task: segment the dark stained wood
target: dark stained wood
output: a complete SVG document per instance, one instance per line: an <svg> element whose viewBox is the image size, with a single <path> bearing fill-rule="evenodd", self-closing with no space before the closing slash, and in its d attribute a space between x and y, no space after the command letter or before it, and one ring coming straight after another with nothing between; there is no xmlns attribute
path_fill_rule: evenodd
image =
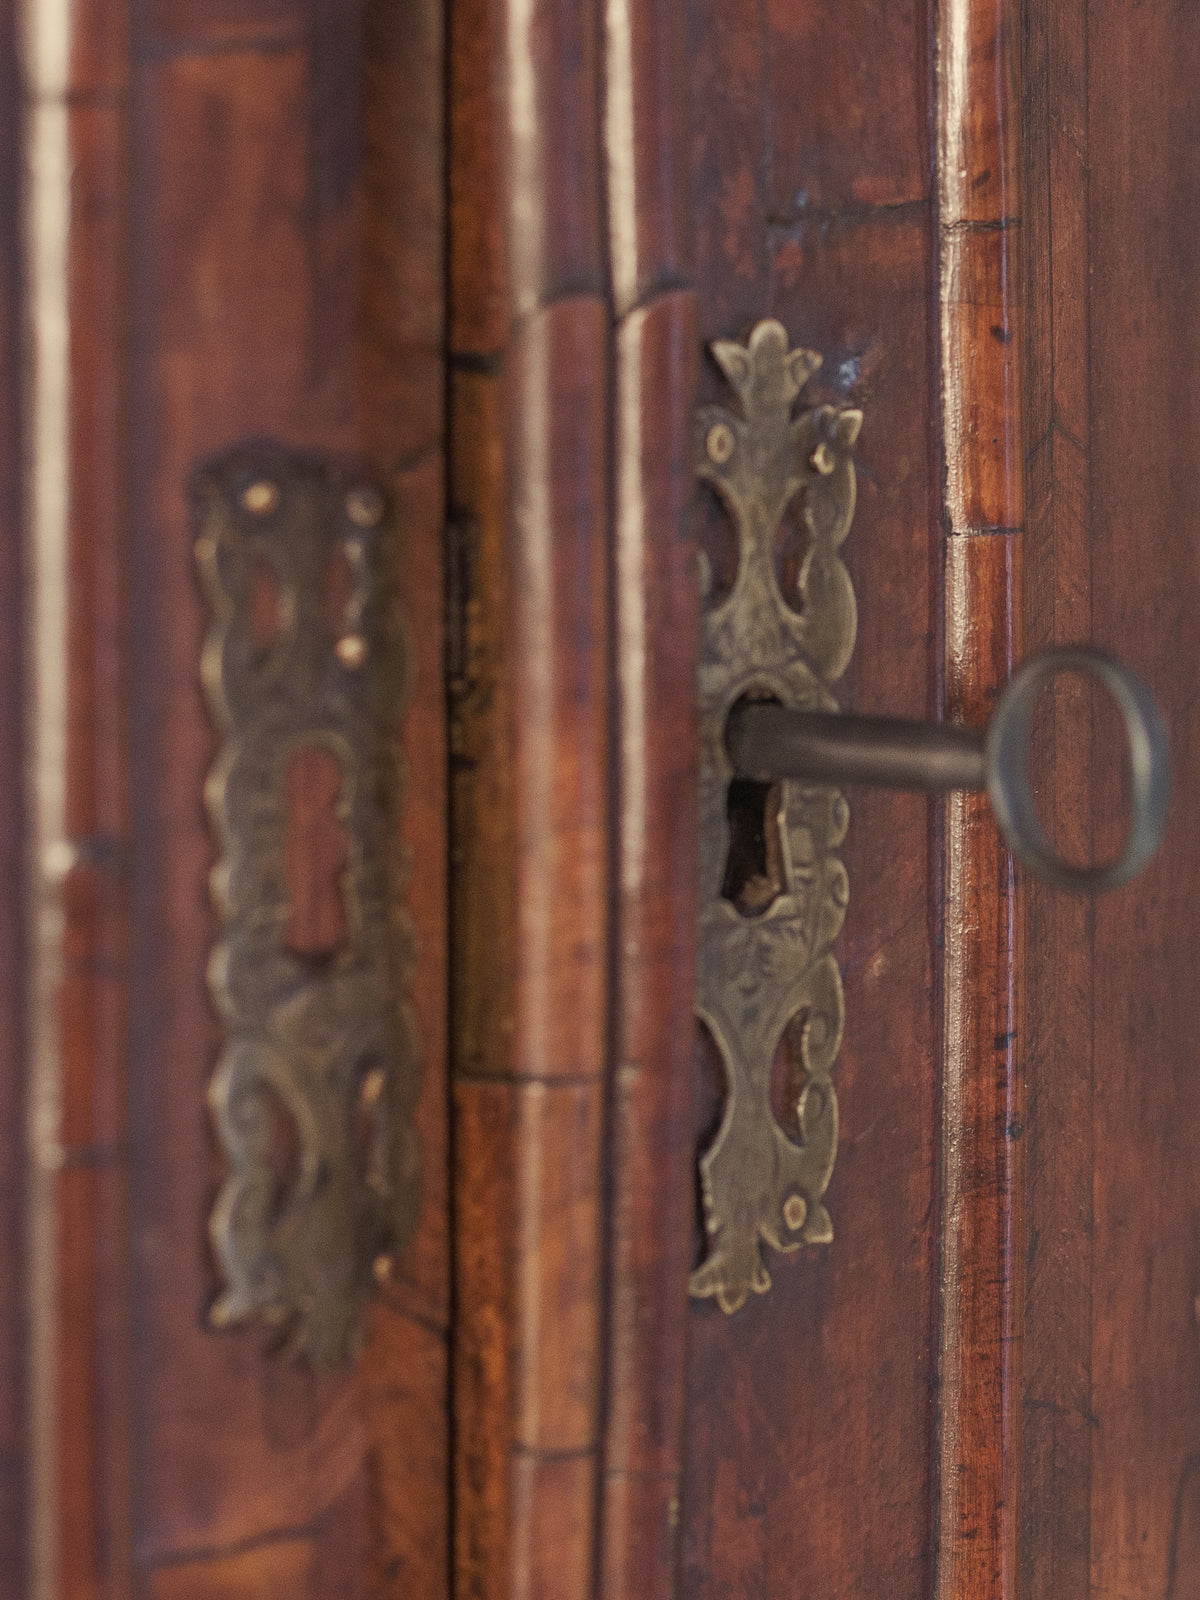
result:
<svg viewBox="0 0 1200 1600"><path fill-rule="evenodd" d="M134 1494L138 1593L446 1594L449 1577L447 1355L449 1304L445 1055L445 818L441 668L442 382L440 18L436 6L168 5L141 7L135 26L132 386L134 412L132 717L135 788L133 1114ZM198 691L198 651L206 620L194 573L184 487L196 460L242 437L261 436L366 459L389 478L404 534L399 600L423 625L411 631L413 693L398 734L410 769L403 832L420 954L413 981L424 1070L417 1119L424 1172L418 1230L372 1310L357 1373L319 1381L267 1359L255 1334L213 1337L203 1320L214 1286L202 1229L219 1171L203 1099L218 1039L203 980L213 924L204 887L213 849L200 801L214 740ZM119 1452L86 1470L120 1469Z"/></svg>
<svg viewBox="0 0 1200 1600"><path fill-rule="evenodd" d="M943 1197L939 1394L938 1596L949 1598L1015 1596L1019 1500L1024 1108L1015 1046L1021 994L1016 894L1012 862L999 839L986 800L982 795L955 795L946 799L942 1173ZM1014 601L1020 590L1021 540L1006 535L951 536L947 553L946 707L950 719L982 724L1013 663Z"/></svg>
<svg viewBox="0 0 1200 1600"><path fill-rule="evenodd" d="M447 179L448 215L449 344L454 357L497 361L503 349L508 325L507 280L504 248L504 212L500 202L502 132L495 112L501 7L497 0L450 0L448 15L449 142ZM473 454L468 436L462 436L462 445L452 451L452 464ZM460 438L451 407L451 433Z"/></svg>
<svg viewBox="0 0 1200 1600"><path fill-rule="evenodd" d="M1145 16L1105 3L1089 12L1088 91L1092 597L1092 637L1132 662L1155 689L1174 737L1175 822L1160 858L1135 886L1096 904L1094 940L1092 1381L1091 1578L1094 1593L1108 1600L1127 1591L1167 1592L1171 1530L1186 1463L1200 1439L1196 1298L1198 1254L1192 1173L1200 1151L1200 1089L1194 1071L1194 1042L1199 1014L1191 950L1200 868L1187 813L1198 782L1193 730L1198 658L1194 623L1198 594L1192 531L1200 509L1200 404L1187 368L1200 328L1197 221L1200 216L1200 124L1194 86L1200 66L1200 18L1179 3ZM1093 775L1097 827L1120 806L1118 765L1098 750ZM1142 529L1153 530L1150 558Z"/></svg>
<svg viewBox="0 0 1200 1600"><path fill-rule="evenodd" d="M1093 1105L1094 906L1031 881L1024 891L1026 1002L1021 1050L1027 1081L1027 1229L1021 1499L1021 1593L1033 1600L1089 1593L1091 1566L1092 1341L1090 1331L1094 1250ZM1027 517L1025 635L1028 650L1092 637L1092 554L1089 473L1090 419L1088 274L1087 6L1076 0L1054 5L1026 4L1024 10L1022 165L1026 282ZM1088 774L1092 725L1088 707L1067 679L1055 686L1034 755L1045 810L1061 848L1080 861L1093 855L1093 811Z"/></svg>
<svg viewBox="0 0 1200 1600"><path fill-rule="evenodd" d="M511 1222L515 1206L516 1117L511 1083L516 901L514 833L510 613L503 388L499 371L509 324L503 247L505 218L500 199L501 124L495 113L495 60L500 48L500 8L484 0L452 0L449 12L449 315L450 345L448 583L451 786L451 1056L454 1073L454 1279L456 1295L453 1366L454 1470L454 1593L458 1600L502 1600L511 1592L512 1544L511 1505L512 1321L515 1292Z"/></svg>
<svg viewBox="0 0 1200 1600"><path fill-rule="evenodd" d="M687 136L687 75L685 9L663 0L635 5L626 0L603 9L605 36L603 89L608 251L615 314L620 320L655 292L689 288L692 252L692 227L689 146ZM614 397L614 413L618 419L628 414L630 401ZM687 404L687 388L671 397L677 405Z"/></svg>
<svg viewBox="0 0 1200 1600"><path fill-rule="evenodd" d="M617 327L615 423L616 855L615 983L611 1075L611 1214L609 1220L609 1340L602 1518L603 1594L650 1600L675 1593L687 1303L694 1203L693 1151L681 1132L690 1128L693 1062L695 831L682 822L697 812L694 728L696 580L686 515L692 492L691 446L696 364L694 298L690 292L671 292L630 313Z"/></svg>
<svg viewBox="0 0 1200 1600"><path fill-rule="evenodd" d="M606 312L592 296L564 298L518 324L509 347L503 391L487 375L455 378L455 511L476 580L465 594L466 673L456 715L455 835L475 876L456 875L455 995L458 1137L457 1398L459 1461L458 1573L466 1594L585 1595L591 1584L599 1439L601 1200L607 984L606 588L602 531L606 508ZM472 1134L485 1105L511 1140L511 1203L491 1213L482 1231L492 1250L478 1247L480 1171L495 1155ZM503 523L486 502L504 461L511 463ZM504 1462L504 1490L470 1464ZM508 439L496 437L504 414Z"/></svg>
<svg viewBox="0 0 1200 1600"><path fill-rule="evenodd" d="M438 0L366 0L362 15L362 182L359 290L353 347L344 358L356 374L362 449L390 476L401 530L397 591L411 656L410 693L399 736L407 773L399 845L408 864L405 902L416 928L419 956L410 987L421 1053L421 1093L414 1113L421 1160L421 1209L413 1238L381 1296L361 1361L361 1405L367 1437L364 1490L368 1509L357 1523L368 1549L365 1593L383 1598L412 1592L443 1600L451 1589L450 1320L451 1287L448 1027L447 746L443 633L446 403L444 9ZM313 48L343 60L319 103L333 120L338 84L354 77L344 60L355 44L343 5L320 4L313 14ZM352 1551L339 1556L339 1512L327 1509L319 1537L318 1594L352 1563ZM330 160L339 146L329 138Z"/></svg>
<svg viewBox="0 0 1200 1600"><path fill-rule="evenodd" d="M678 1592L682 1422L694 1183L691 1125L696 858L696 817L695 674L697 591L689 513L693 490L692 438L698 354L694 295L689 283L692 237L683 7L661 4L607 6L604 86L609 252L615 313L613 410L614 906L609 1106L608 1339L598 1591L613 1600L666 1600Z"/></svg>
<svg viewBox="0 0 1200 1600"><path fill-rule="evenodd" d="M542 0L533 5L458 4L451 33L450 274L452 301L452 594L454 1037L456 1125L456 1585L460 1595L584 1600L594 1589L602 1356L603 1167L609 959L608 608L609 324L597 125L599 27L595 8Z"/></svg>
<svg viewBox="0 0 1200 1600"><path fill-rule="evenodd" d="M1162 855L1137 883L1096 903L1091 919L1067 917L1030 895L1031 978L1042 964L1041 982L1030 988L1031 1102L1029 1345L1032 1357L1026 1415L1031 1470L1022 1501L1027 1592L1189 1596L1195 1589L1195 1460L1200 1429L1196 1213L1190 1177L1197 1158L1196 993L1191 952L1198 870L1186 799L1195 787L1196 575L1192 532L1200 504L1196 459L1200 412L1187 360L1200 328L1196 221L1200 211L1200 123L1192 87L1200 62L1200 19L1189 6L1052 8L1028 0L1027 168L1030 238L1031 540L1026 574L1031 637L1061 640L1084 633L1124 657L1154 686L1173 735L1175 810ZM1120 808L1119 769L1087 711L1063 696L1052 708L1041 753L1066 838L1083 854L1104 848Z"/></svg>
<svg viewBox="0 0 1200 1600"><path fill-rule="evenodd" d="M836 1237L830 1247L769 1259L773 1288L729 1318L710 1304L693 1305L687 1402L682 1593L695 1600L726 1596L924 1594L932 1592L933 1434L937 1250L936 919L938 903L931 807L919 797L850 792L850 832L842 852L851 880L850 911L837 947L845 981L847 1030L833 1075L840 1103L840 1147L828 1198ZM937 471L928 436L939 320L930 298L934 238L927 123L932 87L925 5L769 6L763 30L758 5L710 0L690 8L696 270L701 341L739 335L768 313L826 359L809 393L834 403L864 406L857 512L844 550L859 599L858 649L837 698L853 710L922 716L936 709L941 570ZM722 522L706 515L701 535L719 573ZM729 402L714 365L703 363L704 396Z"/></svg>
<svg viewBox="0 0 1200 1600"><path fill-rule="evenodd" d="M1014 872L983 797L955 795L946 800L943 961L941 1310L939 1340L939 1487L936 1592L940 1600L1009 1600L1018 1592L1024 1115L1015 1026L1022 1001ZM1020 236L1016 9L1008 0L953 0L939 11L938 58L939 277L945 553L944 584L945 713L951 720L982 724L1021 651L1021 566L1023 539L1023 453L1020 400Z"/></svg>
<svg viewBox="0 0 1200 1600"><path fill-rule="evenodd" d="M1192 357L1200 337L1200 16L1187 0L845 0L835 8L798 0L451 0L449 30L434 0L142 0L78 4L67 120L72 158L68 839L61 997L62 1165L45 1184L58 1245L43 1323L59 1421L27 1459L23 1279L23 853L18 104L11 8L0 4L0 400L0 785L0 1128L0 1510L0 1597L24 1595L30 1480L49 1486L44 1547L68 1600L412 1596L431 1600L711 1600L908 1595L963 1600L1191 1600L1200 1553L1200 1086L1195 1071L1197 854L1187 826L1195 760L1200 422ZM834 1245L769 1261L774 1287L730 1318L685 1294L695 1228L694 1157L722 1096L693 1034L695 533L720 583L729 570L728 524L710 497L691 498L693 399L730 397L704 346L772 313L827 359L810 395L864 408L857 513L846 551L859 596L859 647L838 697L855 710L982 721L1025 645L1094 639L1147 674L1171 720L1180 800L1164 854L1140 882L1091 906L1014 875L982 799L852 793L838 1163L829 1195ZM356 1371L324 1379L266 1360L256 1334L213 1337L203 1321L215 1285L202 1228L221 1168L203 1105L219 1035L205 987L212 846L200 798L215 743L196 680L205 611L195 582L184 487L198 458L260 434L365 460L390 482L404 535L396 572L413 658L402 837L421 954L412 981L422 1047L422 1210L415 1238L380 1285ZM1039 794L1068 853L1105 851L1123 805L1103 705L1059 684L1035 730ZM296 790L295 941L318 950L339 937L337 826L309 782Z"/></svg>
<svg viewBox="0 0 1200 1600"><path fill-rule="evenodd" d="M522 320L552 299L568 295L588 295L606 303L605 242L601 201L601 160L598 136L600 23L594 4L570 5L558 0L536 0L526 5L500 4L497 8L495 83L498 95L499 164L509 318Z"/></svg>
<svg viewBox="0 0 1200 1600"><path fill-rule="evenodd" d="M0 1141L0 1595L9 1600L23 1596L26 1567L26 1465L23 1270L25 1213L23 1200L26 1154L22 1068L24 1057L24 933L25 899L23 760L21 725L25 684L22 561L22 374L20 346L22 323L20 215L22 205L20 120L23 106L19 90L15 5L9 0L0 7L0 597L0 808L0 879L6 887L0 902L0 1126L4 1131Z"/></svg>
<svg viewBox="0 0 1200 1600"><path fill-rule="evenodd" d="M455 1281L459 1296L454 1332L455 1514L454 1593L470 1600L488 1600L510 1593L512 1557L510 1462L512 1384L510 1353L514 1292L510 1219L515 1205L516 1124L511 1083L503 1079L482 1076L473 1080L460 1077L455 1085Z"/></svg>
<svg viewBox="0 0 1200 1600"><path fill-rule="evenodd" d="M107 8L93 4L75 15L64 122L72 169L67 243L68 381L65 639L66 692L64 837L69 853L66 874L47 891L58 895L62 916L61 977L47 1043L59 1059L59 1168L38 1194L52 1268L46 1288L37 1292L31 1331L44 1350L45 1374L32 1410L37 1496L34 1572L69 1596L123 1595L130 1590L132 1516L130 1448L128 1142L125 1075L128 1045L129 811L126 576L128 567L128 446L125 356L128 325L128 32ZM64 642L40 635L32 643L40 660L54 655Z"/></svg>
<svg viewBox="0 0 1200 1600"><path fill-rule="evenodd" d="M361 1468L364 1442L352 1391L342 1379L320 1381L264 1367L251 1336L217 1340L202 1325L214 1278L199 1244L205 1211L221 1169L204 1137L203 1092L220 1037L201 978L213 929L203 892L213 846L195 808L215 746L197 694L196 665L207 620L188 563L189 530L182 490L195 461L240 437L266 435L345 449L353 446L350 374L318 349L345 312L328 284L324 303L311 269L334 242L349 242L353 212L311 207L307 152L294 135L304 104L308 61L302 42L268 52L254 45L217 54L175 41L171 53L146 52L162 35L140 35L134 105L138 176L134 230L138 365L134 375L137 476L134 500L135 612L146 621L134 639L135 895L134 994L139 1020L133 1055L135 1288L140 1349L137 1526L138 1559L152 1593L162 1569L174 1585L199 1584L199 1572L249 1542L271 1537L262 1581L291 1541L297 1560L311 1560L311 1528L325 1503L341 1497ZM198 148L207 150L205 185L186 182ZM342 390L331 398L319 393L322 373ZM189 1504L189 1485L206 1483L204 1501Z"/></svg>

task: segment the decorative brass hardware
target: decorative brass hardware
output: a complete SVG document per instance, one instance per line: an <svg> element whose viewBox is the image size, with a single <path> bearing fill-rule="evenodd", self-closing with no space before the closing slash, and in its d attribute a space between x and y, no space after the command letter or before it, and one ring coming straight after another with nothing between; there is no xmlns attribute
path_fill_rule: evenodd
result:
<svg viewBox="0 0 1200 1600"><path fill-rule="evenodd" d="M1009 848L1049 883L1094 893L1127 882L1150 861L1164 833L1169 788L1167 740L1151 693L1130 670L1104 654L1086 649L1054 650L1032 658L1014 673L986 730L839 714L828 685L844 672L854 645L856 612L849 576L837 553L849 530L855 502L854 446L862 413L825 406L792 412L820 357L789 348L784 328L769 320L756 326L747 346L718 341L712 352L741 400L741 417L711 406L697 414L697 473L716 488L738 527L739 564L729 596L706 605L701 631L700 930L696 1010L723 1062L727 1090L720 1127L700 1163L709 1251L690 1281L693 1296L713 1296L727 1313L771 1286L760 1244L782 1251L832 1240L832 1224L822 1201L837 1154L837 1101L830 1074L843 1034L841 977L831 949L849 901L846 871L834 853L846 834L849 810L835 786L845 783L930 790L986 789ZM1057 672L1090 675L1109 691L1123 718L1129 755L1130 828L1124 847L1112 862L1080 867L1058 856L1038 817L1027 761L1036 697ZM799 501L807 537L794 607L779 587L774 558L777 530L792 500ZM771 1107L772 1078L781 1051L786 1053L794 1123L786 1132ZM732 824L743 812L752 816L750 848Z"/></svg>
<svg viewBox="0 0 1200 1600"><path fill-rule="evenodd" d="M741 401L741 416L712 406L697 415L697 472L716 489L737 526L740 559L732 591L704 609L700 657L701 756L700 935L697 1012L722 1059L728 1089L721 1124L700 1165L709 1253L690 1279L693 1296L714 1296L727 1313L770 1285L759 1242L783 1251L832 1239L832 1223L822 1201L837 1153L837 1100L830 1074L843 1034L841 977L830 948L845 916L849 883L835 852L845 835L849 812L843 797L830 787L788 780L745 798L761 805L764 871L737 904L730 896L731 831L728 804L734 772L725 745L727 717L739 699L770 699L797 709L836 710L830 686L846 669L856 637L856 608L850 578L837 552L850 528L856 496L852 452L862 413L822 405L792 413L802 389L821 363L815 352L789 349L784 327L767 320L755 327L747 346L721 340L712 353ZM808 540L793 605L780 590L773 558L774 536L791 501L799 499ZM793 1138L778 1125L771 1107L771 1067L780 1048L790 1053L796 1122Z"/></svg>
<svg viewBox="0 0 1200 1600"><path fill-rule="evenodd" d="M222 854L212 874L212 894L222 927L209 967L210 988L228 1036L210 1086L210 1104L230 1170L210 1215L210 1234L225 1286L210 1315L217 1328L261 1317L289 1350L322 1367L346 1361L355 1350L361 1301L410 1233L417 1205L417 1156L411 1123L417 1076L416 1032L406 994L415 941L398 901L403 871L391 827L401 783L393 730L405 673L395 602L383 583L395 534L387 496L363 475L268 444L235 449L202 470L193 483L199 569L214 613L202 665L204 688L223 743L205 794ZM296 940L289 868L289 787L323 766L332 777L328 826L341 830L333 928L325 938Z"/></svg>

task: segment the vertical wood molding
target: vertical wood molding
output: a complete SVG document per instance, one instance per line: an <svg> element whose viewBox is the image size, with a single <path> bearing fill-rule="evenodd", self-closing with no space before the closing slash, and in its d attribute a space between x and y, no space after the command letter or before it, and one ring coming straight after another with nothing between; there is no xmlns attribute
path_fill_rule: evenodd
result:
<svg viewBox="0 0 1200 1600"><path fill-rule="evenodd" d="M1016 1595L1020 1446L1021 1317L1023 1302L1023 1103L1016 1024L1020 986L1018 903L1013 870L982 796L954 795L947 802L945 817L939 1484L936 1592L940 1600L1013 1600ZM983 722L1020 649L1024 465L1020 405L1020 208L1017 160L1019 121L1017 8L1013 0L941 0L937 34L938 215L945 555L945 712L951 720Z"/></svg>
<svg viewBox="0 0 1200 1600"><path fill-rule="evenodd" d="M18 61L18 0L0 3L0 597L0 680L6 687L0 702L0 879L7 888L0 902L0 1164L0 1438L0 1595L5 1600L27 1600L26 1370L25 1195L28 1165L25 1117L25 951L28 910L25 900L23 738L25 665L22 657L25 631L23 570L23 276L24 110Z"/></svg>
<svg viewBox="0 0 1200 1600"><path fill-rule="evenodd" d="M693 495L692 438L698 335L691 280L690 153L683 7L674 0L645 4L609 0L605 9L604 114L608 236L615 308L613 409L614 897L608 1244L608 1342L599 1589L605 1600L668 1600L678 1587L682 1418L694 1184L692 1133L696 860L696 586L687 515Z"/></svg>
<svg viewBox="0 0 1200 1600"><path fill-rule="evenodd" d="M129 792L126 717L128 28L123 2L78 8L40 2L26 11L26 79L29 188L26 208L30 393L28 445L31 922L30 1051L30 1407L31 1593L127 1595L131 1552L128 1350L128 1240L126 1094Z"/></svg>
<svg viewBox="0 0 1200 1600"><path fill-rule="evenodd" d="M454 1033L456 1148L456 1592L473 1600L589 1600L595 1586L603 1339L604 1156L609 975L609 532L610 322L599 141L600 16L597 5L559 0L457 0L451 27L452 516L461 587L455 603L463 648L454 704Z"/></svg>
<svg viewBox="0 0 1200 1600"><path fill-rule="evenodd" d="M57 1003L61 979L63 923L60 890L48 870L48 855L65 850L66 590L67 548L66 465L69 191L68 111L65 102L70 43L70 10L61 0L55 5L23 7L24 131L27 179L24 216L25 278L28 285L26 368L27 687L28 939L29 957L27 1004L28 1074L27 1276L29 1581L32 1600L56 1600L59 1584L60 1511L57 1460L59 1413L57 1283L60 1242L57 1183L62 1072Z"/></svg>

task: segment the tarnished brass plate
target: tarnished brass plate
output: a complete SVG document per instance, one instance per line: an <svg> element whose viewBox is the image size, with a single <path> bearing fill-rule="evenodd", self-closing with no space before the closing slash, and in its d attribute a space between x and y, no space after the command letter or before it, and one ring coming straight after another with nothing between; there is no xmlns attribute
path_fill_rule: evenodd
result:
<svg viewBox="0 0 1200 1600"><path fill-rule="evenodd" d="M211 1109L229 1169L212 1211L209 1229L225 1288L210 1313L217 1327L259 1318L276 1330L280 1343L322 1367L346 1361L355 1350L362 1299L411 1231L417 1200L417 1160L412 1124L418 1054L407 992L414 941L401 905L403 871L394 824L401 782L396 723L404 676L403 638L387 576L395 567L395 532L387 495L361 474L268 445L238 449L202 469L193 484L199 570L213 611L202 666L204 689L222 740L205 795L221 851L211 881L220 927L208 979L227 1037L210 1086ZM330 893L336 914L328 945L295 939L296 842L288 839L289 807L312 808L314 796L294 791L308 770L331 773L329 826L345 844Z"/></svg>
<svg viewBox="0 0 1200 1600"><path fill-rule="evenodd" d="M722 596L705 595L700 658L701 755L700 930L697 1013L721 1059L726 1088L721 1124L699 1163L709 1251L690 1281L693 1296L713 1296L728 1313L771 1285L761 1246L783 1251L831 1242L833 1225L822 1200L833 1170L837 1139L837 1098L830 1074L844 1030L842 984L832 948L848 902L847 872L835 853L847 830L848 808L838 791L791 781L734 792L724 736L728 712L741 697L772 698L792 708L836 710L829 686L845 672L855 641L856 609L850 578L838 552L850 528L856 498L852 452L862 421L859 411L799 404L800 393L821 362L814 352L789 349L785 329L773 320L757 325L746 346L722 340L712 354L737 395L738 410L705 407L697 414L697 472L717 491L736 527L739 565L731 588ZM777 569L777 539L786 514L800 534L786 594ZM751 876L737 856L747 834L730 824L758 805L758 826L750 829ZM772 1076L783 1083L787 1114L782 1120L772 1106Z"/></svg>

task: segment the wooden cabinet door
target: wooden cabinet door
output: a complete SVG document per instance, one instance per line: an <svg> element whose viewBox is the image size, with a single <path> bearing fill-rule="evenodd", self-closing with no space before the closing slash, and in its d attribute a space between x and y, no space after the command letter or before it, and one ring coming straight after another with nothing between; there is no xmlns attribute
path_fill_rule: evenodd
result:
<svg viewBox="0 0 1200 1600"><path fill-rule="evenodd" d="M1200 1082L1193 1069L1198 853L1190 824L1200 408L1197 400L1200 11L1177 0L209 0L0 1L0 861L0 1462L0 1595L18 1600L292 1600L414 1595L433 1600L1173 1600L1200 1598ZM857 597L857 648L835 691L844 709L982 723L1019 658L1050 643L1095 642L1150 682L1173 734L1175 804L1165 846L1141 880L1098 901L1064 896L1015 870L982 799L850 791L847 916L835 946L845 993L831 1243L762 1252L765 1283L732 1313L689 1289L706 1244L697 1173L729 1098L720 1058L696 1024L698 631L737 563L730 513L696 478L696 407L737 404L711 349L770 317L823 359L806 401L862 411L854 521L843 551ZM226 1167L205 1104L221 1033L204 980L216 926L206 883L216 852L202 797L217 745L200 680L207 607L195 571L187 483L215 453L261 439L315 460L356 463L384 483L402 533L391 572L410 641L408 698L388 737L406 772L394 908L417 932L408 984L420 1041L420 1210L407 1247L382 1265L355 1361L331 1374L280 1359L261 1330L208 1326L220 1279L204 1230ZM1110 708L1067 680L1046 695L1034 752L1040 800L1062 848L1082 859L1112 852L1124 818ZM808 532L795 515L777 533L781 582L804 561ZM789 1137L798 1079L782 1052L772 1105Z"/></svg>
<svg viewBox="0 0 1200 1600"><path fill-rule="evenodd" d="M1190 392L1197 126L1188 89L1200 28L1187 7L960 0L572 5L461 0L450 9L451 506L467 583L467 665L455 714L453 1015L457 1113L456 1575L463 1594L652 1597L1181 1595L1197 1588L1196 1367L1190 884L1197 859L1187 825L1195 414ZM1151 682L1175 736L1175 817L1163 852L1140 881L1097 902L1065 896L1016 873L981 799L851 794L848 915L839 941L847 1024L834 1078L842 1112L829 1245L764 1256L772 1286L730 1315L687 1294L703 1246L693 1166L720 1120L726 1088L688 1018L693 951L693 547L716 586L730 578L730 519L692 480L694 405L731 402L711 341L741 338L766 315L824 358L811 398L863 410L857 511L844 552L859 601L858 645L838 695L854 709L982 723L1022 654L1052 643L1087 640L1121 655ZM1048 697L1036 735L1039 796L1064 848L1083 860L1112 851L1122 829L1120 758L1107 708L1067 681ZM803 553L803 529L783 527L780 564Z"/></svg>

